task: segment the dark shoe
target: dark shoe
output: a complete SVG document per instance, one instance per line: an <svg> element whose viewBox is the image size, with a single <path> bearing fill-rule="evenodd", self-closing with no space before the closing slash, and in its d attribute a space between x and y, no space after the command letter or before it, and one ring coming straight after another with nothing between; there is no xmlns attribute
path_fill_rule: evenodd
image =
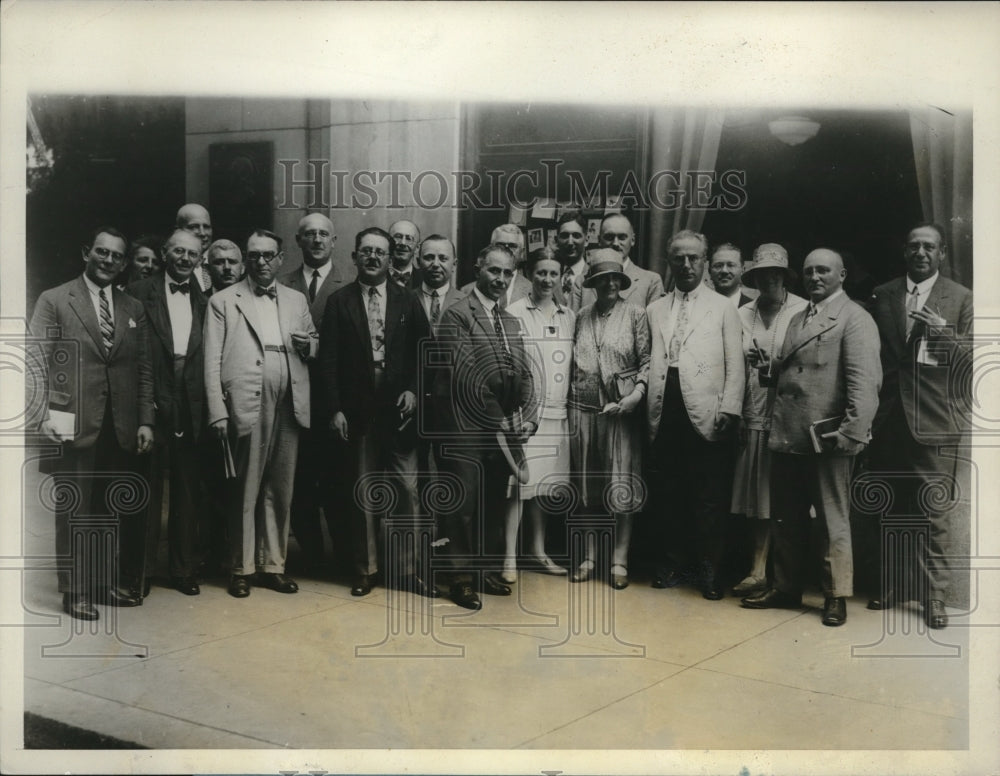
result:
<svg viewBox="0 0 1000 776"><path fill-rule="evenodd" d="M228 589L229 594L234 597L243 598L250 596L250 575L237 575L233 574L230 578Z"/></svg>
<svg viewBox="0 0 1000 776"><path fill-rule="evenodd" d="M70 593L63 593L62 607L64 612L76 619L91 621L99 619L99 612L87 598L86 596L79 595L75 596Z"/></svg>
<svg viewBox="0 0 1000 776"><path fill-rule="evenodd" d="M259 572L256 576L254 583L257 586L266 588L280 593L291 594L298 592L298 586L296 582L289 577L281 573L265 572Z"/></svg>
<svg viewBox="0 0 1000 776"><path fill-rule="evenodd" d="M930 599L925 607L925 621L929 628L934 629L942 629L947 627L948 623L948 616L946 613L943 602L939 600Z"/></svg>
<svg viewBox="0 0 1000 776"><path fill-rule="evenodd" d="M190 596L195 596L200 594L200 587L196 579L192 577L185 577L183 578L174 578L170 581L173 587L184 594Z"/></svg>
<svg viewBox="0 0 1000 776"><path fill-rule="evenodd" d="M415 574L401 576L398 585L398 589L418 595L431 598L439 598L440 594L436 587L427 583Z"/></svg>
<svg viewBox="0 0 1000 776"><path fill-rule="evenodd" d="M616 565L612 567L610 574L610 585L616 590L622 590L628 587L629 581L627 574L627 570L624 566ZM616 568L620 570L620 572L616 572Z"/></svg>
<svg viewBox="0 0 1000 776"><path fill-rule="evenodd" d="M797 596L770 588L762 593L742 599L741 604L742 608L757 609L782 608L801 608L801 596Z"/></svg>
<svg viewBox="0 0 1000 776"><path fill-rule="evenodd" d="M846 611L846 603L844 597L829 597L825 599L822 621L825 626L838 626L843 625L846 621L847 616Z"/></svg>
<svg viewBox="0 0 1000 776"><path fill-rule="evenodd" d="M594 565L592 561L584 561L570 576L571 581L575 583L584 582L592 578L594 573Z"/></svg>
<svg viewBox="0 0 1000 776"><path fill-rule="evenodd" d="M481 601L471 585L467 583L452 585L450 592L450 597L455 604L464 608L475 610L481 609Z"/></svg>
<svg viewBox="0 0 1000 776"><path fill-rule="evenodd" d="M725 596L722 587L719 583L714 567L710 563L706 562L701 566L700 583L703 598L707 600L720 600Z"/></svg>
<svg viewBox="0 0 1000 776"><path fill-rule="evenodd" d="M482 592L486 594L501 596L510 596L512 592L510 587L502 581L498 574L492 572L488 572L483 575L482 584Z"/></svg>
<svg viewBox="0 0 1000 776"><path fill-rule="evenodd" d="M133 597L143 599L149 596L151 588L151 580L147 577L144 581L141 592L139 589L139 584L137 580L134 580L129 583L127 587L129 592Z"/></svg>
<svg viewBox="0 0 1000 776"><path fill-rule="evenodd" d="M868 601L866 608L870 610L884 610L894 608L897 602L894 591L890 590L882 596L873 598Z"/></svg>
<svg viewBox="0 0 1000 776"><path fill-rule="evenodd" d="M671 570L661 569L654 573L651 586L658 589L671 588L675 587L690 581L690 575L675 569Z"/></svg>
<svg viewBox="0 0 1000 776"><path fill-rule="evenodd" d="M357 577L351 589L351 595L357 597L362 597L367 595L372 591L373 585L373 576L371 575L362 574Z"/></svg>
<svg viewBox="0 0 1000 776"><path fill-rule="evenodd" d="M105 589L100 600L98 602L108 606L123 607L133 607L141 605L141 598L135 596L129 591L115 587L111 587Z"/></svg>
<svg viewBox="0 0 1000 776"><path fill-rule="evenodd" d="M732 595L736 597L748 597L763 592L768 588L768 584L767 580L751 576L748 576L743 580L732 588Z"/></svg>

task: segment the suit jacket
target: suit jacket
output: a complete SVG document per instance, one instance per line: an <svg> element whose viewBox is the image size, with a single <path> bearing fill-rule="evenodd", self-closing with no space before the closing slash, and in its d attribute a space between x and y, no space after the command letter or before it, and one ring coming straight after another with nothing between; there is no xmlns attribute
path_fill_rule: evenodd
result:
<svg viewBox="0 0 1000 776"><path fill-rule="evenodd" d="M238 436L247 435L259 420L263 382L264 349L260 336L260 323L249 278L245 278L236 284L217 292L210 298L204 328L205 387L209 424L227 418L234 426ZM302 427L310 428L310 406L309 375L306 364L292 346L291 333L302 332L311 335L309 358L314 358L318 348L317 336L305 295L278 283L276 300L280 328L290 374L290 386L295 418Z"/></svg>
<svg viewBox="0 0 1000 776"><path fill-rule="evenodd" d="M769 442L771 451L801 454L815 454L808 431L809 424L829 418L845 416L838 430L853 441L867 443L878 404L878 395L882 374L879 358L878 330L871 316L845 293L833 300L803 328L808 306L791 317L780 356L773 369L777 379L771 389L776 391Z"/></svg>
<svg viewBox="0 0 1000 776"><path fill-rule="evenodd" d="M343 412L348 422L348 432L352 437L363 435L378 415L396 412L396 402L403 391L411 391L418 397L418 373L419 341L429 335L429 326L419 302L412 292L401 288L390 280L386 284L385 343L384 380L380 390L376 392L371 342L362 285L356 281L335 292L328 300L320 338L319 365L327 401L328 423L337 412Z"/></svg>
<svg viewBox="0 0 1000 776"><path fill-rule="evenodd" d="M449 288L441 303L441 314L443 315L444 311L458 301L466 297L469 293L458 289L449 284ZM419 286L411 292L423 310L424 302L422 293L422 289ZM433 330L429 333L434 334Z"/></svg>
<svg viewBox="0 0 1000 776"><path fill-rule="evenodd" d="M718 439L714 424L720 412L741 416L746 378L742 345L742 325L737 311L728 299L706 288L701 288L690 304L688 323L678 356L678 368L682 397L691 423L701 436L710 441ZM647 396L647 432L650 440L655 439L662 415L664 390L669 362L668 349L674 332L670 319L675 296L671 294L655 301L647 307L651 336L651 357Z"/></svg>
<svg viewBox="0 0 1000 776"><path fill-rule="evenodd" d="M961 411L969 406L970 383L953 378L970 365L973 310L972 291L939 274L925 304L946 319L950 328L930 336L924 323L916 322L908 341L906 335L906 277L900 277L876 288L869 305L880 335L883 381L878 410L873 424L875 434L893 409L901 404L913 438L925 444L957 444L964 430L968 430L969 418ZM925 350L938 365L917 362L921 339L926 341Z"/></svg>
<svg viewBox="0 0 1000 776"><path fill-rule="evenodd" d="M627 302L646 308L665 294L662 278L658 273L638 267L631 262L624 273L630 278L631 283L628 289L620 290L620 297ZM569 306L576 311L596 302L596 292L591 288L584 288L582 284L584 277L579 276L574 279L573 296Z"/></svg>
<svg viewBox="0 0 1000 776"><path fill-rule="evenodd" d="M156 273L147 278L136 281L128 286L127 293L143 303L149 323L150 334L150 349L154 386L154 401L158 439L176 431L190 431L196 440L202 429L204 418L204 354L202 346L204 321L207 299L196 282L191 282L188 297L192 312L192 321L181 385L175 385L173 336L167 304L167 293L163 273ZM190 411L188 417L174 418L175 410L179 405L179 394L184 394Z"/></svg>
<svg viewBox="0 0 1000 776"><path fill-rule="evenodd" d="M321 330L326 303L332 293L345 285L347 281L343 277L342 273L335 263L331 262L331 267L325 279L317 290L315 299L308 307L317 331ZM281 274L277 278L278 282L297 291L305 296L308 303L308 285L302 274L302 265L295 269Z"/></svg>
<svg viewBox="0 0 1000 776"><path fill-rule="evenodd" d="M43 293L37 301L29 327L32 337L39 339L39 357L28 375L29 385L35 391L29 398L29 405L37 400L42 409L42 420L48 420L50 408L75 414L77 434L65 444L72 449L93 447L101 429L109 395L116 439L122 449L135 453L137 449L137 430L140 425L154 426L153 378L149 352L148 321L142 304L128 295L109 286L114 318L113 344L109 355L105 354L98 319L85 281L80 277Z"/></svg>
<svg viewBox="0 0 1000 776"><path fill-rule="evenodd" d="M511 351L512 369L506 368L504 352L496 334L491 316L487 314L475 293L470 293L443 312L436 338L448 356L449 369L441 369L436 373L433 392L439 419L446 431L458 435L480 432L491 435L502 428L503 421L521 409L524 422L536 422L538 404L522 339L519 320L502 310L501 321Z"/></svg>

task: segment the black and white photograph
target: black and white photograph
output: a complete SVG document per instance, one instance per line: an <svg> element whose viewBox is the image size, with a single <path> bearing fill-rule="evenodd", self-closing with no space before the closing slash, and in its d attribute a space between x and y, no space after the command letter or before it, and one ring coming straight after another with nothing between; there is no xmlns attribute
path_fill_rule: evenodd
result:
<svg viewBox="0 0 1000 776"><path fill-rule="evenodd" d="M992 517L1000 419L998 273L992 258L1000 196L1000 5L979 4L147 2L2 1L0 60L0 395L3 601L0 766L4 773L988 774L999 770L1000 534Z"/></svg>

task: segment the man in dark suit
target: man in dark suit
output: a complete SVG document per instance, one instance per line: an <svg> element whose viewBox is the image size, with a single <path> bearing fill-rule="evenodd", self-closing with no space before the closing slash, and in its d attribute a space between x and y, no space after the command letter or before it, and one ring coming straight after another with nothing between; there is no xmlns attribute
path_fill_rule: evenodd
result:
<svg viewBox="0 0 1000 776"><path fill-rule="evenodd" d="M401 288L408 289L418 289L421 281L419 264L416 259L418 248L421 243L421 232L415 223L406 219L397 221L390 225L388 232L393 239L395 247L388 270L388 277Z"/></svg>
<svg viewBox="0 0 1000 776"><path fill-rule="evenodd" d="M739 248L731 243L725 243L716 247L712 252L708 269L708 273L712 286L716 292L727 298L736 308L741 307L751 301L753 297L744 292L741 282L744 266L741 252Z"/></svg>
<svg viewBox="0 0 1000 776"><path fill-rule="evenodd" d="M885 609L913 594L923 602L926 624L934 630L948 626L944 602L950 578L946 555L957 500L970 483L964 469L959 476L958 455L948 455L946 446L960 445L968 431L969 384L953 378L969 365L973 312L972 291L940 275L939 268L948 253L943 227L925 222L909 232L904 250L906 275L875 288L869 308L878 327L881 343L881 361L884 377L869 456L869 469L893 476L894 502L909 519L925 513L930 536L924 551L913 557L883 558L882 563L903 562L903 568L882 568L883 591L868 604L871 609ZM943 499L919 499L920 490L943 481L944 487L935 491L949 494Z"/></svg>
<svg viewBox="0 0 1000 776"><path fill-rule="evenodd" d="M494 229L491 235L491 245L505 247L515 258L515 272L505 292L500 298L501 309L505 309L510 304L529 295L532 287L531 283L523 274L523 267L526 261L524 233L516 224L502 224ZM477 279L462 286L461 291L466 294L470 294L477 284ZM476 263L476 274L478 278L479 265Z"/></svg>
<svg viewBox="0 0 1000 776"><path fill-rule="evenodd" d="M507 485L514 467L522 460L521 444L535 432L537 407L518 320L501 310L498 300L506 294L515 272L515 258L507 248L493 244L479 253L476 285L468 295L444 311L436 334L446 352L451 368L438 371L433 393L441 430L445 435L438 465L467 486L461 508L449 514L439 528L443 537L448 539L447 550L453 571L450 594L456 604L473 610L482 606L473 582L472 570L484 570L479 588L490 595L510 595L511 591L496 572L505 554L503 531L507 499Z"/></svg>
<svg viewBox="0 0 1000 776"><path fill-rule="evenodd" d="M143 303L152 333L150 340L156 415L156 439L151 462L151 496L146 548L146 578L154 568L160 532L164 483L169 482L169 509L168 524L169 572L172 586L186 595L197 595L200 591L197 576L205 533L205 495L202 488L201 447L204 418L204 379L202 331L207 300L191 275L201 262L201 244L196 236L186 230L175 230L162 249L166 272L130 284L126 292Z"/></svg>
<svg viewBox="0 0 1000 776"><path fill-rule="evenodd" d="M587 271L588 222L580 212L568 212L559 217L557 222L556 241L556 249L562 269L561 283L557 290L556 302L572 307L574 303L579 304L581 300L580 294L574 295L574 286L582 281ZM575 307L574 312L579 310Z"/></svg>
<svg viewBox="0 0 1000 776"><path fill-rule="evenodd" d="M415 296L387 279L388 264L395 244L389 234L376 226L357 233L353 255L358 272L357 280L334 293L328 300L320 336L320 368L326 395L328 423L335 440L336 457L346 464L335 469L341 485L353 489L356 481L367 477L364 489L367 494L374 493L371 475L382 474L395 490L396 510L400 515L416 515L416 455L413 416L416 410L418 342L429 334L427 320ZM356 573L351 595L364 596L371 591L380 567L389 585L434 598L437 592L418 575L412 555L404 551L398 566L388 567L380 563L379 515L369 496L356 494L347 511Z"/></svg>
<svg viewBox="0 0 1000 776"><path fill-rule="evenodd" d="M823 528L823 585L825 596L822 624L837 627L846 621L846 598L853 594L853 565L851 531L849 522L851 477L855 457L869 442L881 382L878 331L870 315L843 292L842 285L846 274L840 255L830 249L816 249L806 256L802 273L810 304L791 318L779 359L772 365L765 360L757 369L777 378L769 446L772 452L771 495L774 538L774 581L770 589L742 600L744 608L799 608L803 584L803 559L807 542L809 507L814 507ZM810 424L830 419L835 428L821 434L822 452L816 453L810 434Z"/></svg>
<svg viewBox="0 0 1000 776"><path fill-rule="evenodd" d="M324 566L324 545L320 515L321 507L334 542L335 513L339 510L334 502L328 469L324 460L330 449L329 413L326 407L319 361L309 362L312 423L310 429L301 429L291 515L291 531L303 553L306 568L312 573L319 573ZM302 253L302 266L280 275L279 282L305 295L316 330L321 329L327 302L331 295L346 284L342 271L331 260L337 237L333 224L325 215L315 213L304 216L297 226L296 241Z"/></svg>
<svg viewBox="0 0 1000 776"><path fill-rule="evenodd" d="M78 510L82 515L104 516L111 507L113 485L98 480L94 473L141 474L141 456L151 450L154 434L153 384L146 316L141 303L111 286L125 263L127 240L118 230L102 226L83 248L84 275L43 293L38 299L30 324L31 335L42 340L35 386L44 414L38 430L52 442L63 444L60 457L44 463L44 470L55 475L58 486L78 494ZM137 606L142 600L128 589L142 573L142 541L146 513L119 521L120 568L123 585L117 583L118 570L87 550L92 537L71 537L71 513L56 507L56 554L71 559L71 567L61 566L57 574L64 612L77 619L96 620L99 615L94 602L123 606ZM78 352L77 369L61 367L59 341L69 342ZM69 424L63 425L55 411L68 414ZM68 507L73 498L56 502Z"/></svg>
<svg viewBox="0 0 1000 776"><path fill-rule="evenodd" d="M206 253L212 241L213 229L210 215L207 209L198 203L189 203L182 206L176 214L175 223L176 228L186 230L197 236L202 246L202 258L207 258ZM194 276L203 292L210 294L212 288L211 277L206 265L202 264L195 272Z"/></svg>
<svg viewBox="0 0 1000 776"><path fill-rule="evenodd" d="M444 310L466 295L454 287L454 272L456 261L456 252L453 242L443 235L433 234L423 240L418 251L417 264L421 272L422 281L416 292L432 330L437 325Z"/></svg>

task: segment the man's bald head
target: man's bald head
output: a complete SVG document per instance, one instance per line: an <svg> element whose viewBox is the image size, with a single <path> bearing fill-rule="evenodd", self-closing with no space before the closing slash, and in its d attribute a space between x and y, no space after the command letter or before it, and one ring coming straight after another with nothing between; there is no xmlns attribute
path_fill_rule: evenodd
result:
<svg viewBox="0 0 1000 776"><path fill-rule="evenodd" d="M189 203L182 206L178 211L176 217L176 227L195 234L201 242L203 251L207 250L212 238L212 227L210 215L206 208L196 203Z"/></svg>
<svg viewBox="0 0 1000 776"><path fill-rule="evenodd" d="M841 289L846 273L841 255L835 251L825 248L819 248L809 253L806 257L803 267L803 278L807 294L812 302L817 303L822 301Z"/></svg>
<svg viewBox="0 0 1000 776"><path fill-rule="evenodd" d="M392 266L398 270L406 270L411 264L420 243L420 231L416 224L406 219L393 222L388 231L394 242L394 249L392 259Z"/></svg>
<svg viewBox="0 0 1000 776"><path fill-rule="evenodd" d="M324 214L314 213L305 216L299 221L296 236L296 241L302 253L304 264L311 268L318 269L330 261L333 248L337 238L332 222Z"/></svg>

